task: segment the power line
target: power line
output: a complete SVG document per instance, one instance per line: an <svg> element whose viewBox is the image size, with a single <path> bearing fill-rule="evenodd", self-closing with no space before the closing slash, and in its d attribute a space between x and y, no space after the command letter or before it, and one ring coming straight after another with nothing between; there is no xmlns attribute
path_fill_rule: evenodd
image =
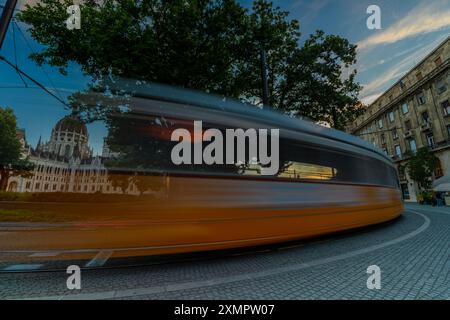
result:
<svg viewBox="0 0 450 320"><path fill-rule="evenodd" d="M4 56L0 56L0 60L2 60L16 71L19 75L26 88L28 85L23 78L23 76L28 79L35 84L40 88L63 104L65 107L71 108L64 100L56 89L56 87L53 83L49 76L41 66L48 79L54 87L53 90L59 95L56 95L49 90L42 84L23 71L18 67L17 58L17 53L15 32L16 26L20 32L31 51L34 53L34 51L19 27L13 20L13 34L14 54L15 64L11 62ZM16 6L17 0L8 0L6 5L0 5L1 8L3 8L3 12L1 16L0 29L0 48L1 48L6 33L12 17Z"/></svg>
<svg viewBox="0 0 450 320"><path fill-rule="evenodd" d="M35 52L31 46L24 33L14 18L13 23L13 27L15 25L27 46L32 53L35 54ZM49 75L45 69L42 65L39 65L41 69L45 75L48 81L49 81L53 88L52 88L58 95L60 99L63 99L63 97L59 91L57 89L54 83Z"/></svg>
<svg viewBox="0 0 450 320"><path fill-rule="evenodd" d="M0 60L2 60L10 66L15 70L20 73L39 87L53 97L63 104L65 106L69 108L71 107L62 99L53 93L49 90L43 85L41 83L34 79L26 73L16 66L3 56L0 56Z"/></svg>
<svg viewBox="0 0 450 320"><path fill-rule="evenodd" d="M13 44L14 52L15 66L18 67L17 53L16 42L16 35L15 26L13 23L13 29L12 27L13 33ZM26 88L28 86L23 77L18 71L17 73L24 84Z"/></svg>

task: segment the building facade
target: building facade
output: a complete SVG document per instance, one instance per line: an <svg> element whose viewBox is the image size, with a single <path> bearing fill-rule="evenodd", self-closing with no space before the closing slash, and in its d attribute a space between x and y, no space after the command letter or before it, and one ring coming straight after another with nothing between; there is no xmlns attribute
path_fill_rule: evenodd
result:
<svg viewBox="0 0 450 320"><path fill-rule="evenodd" d="M438 168L434 171L434 179L444 175L450 175L450 36L419 63L365 109L364 114L355 120L348 128L349 132L377 146L393 159L398 166L400 183L405 201L417 201L418 184L411 180L404 168L412 154L422 147L426 147L439 158Z"/></svg>

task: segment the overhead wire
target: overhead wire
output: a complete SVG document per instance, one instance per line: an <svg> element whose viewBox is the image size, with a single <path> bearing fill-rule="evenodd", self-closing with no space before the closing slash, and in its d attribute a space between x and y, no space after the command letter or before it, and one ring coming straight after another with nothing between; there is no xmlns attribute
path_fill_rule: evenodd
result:
<svg viewBox="0 0 450 320"><path fill-rule="evenodd" d="M69 103L65 102L63 97L57 89L52 80L48 74L42 66L40 66L53 88L52 89L58 94L55 94L52 92L44 85L21 69L18 65L17 53L16 36L16 28L18 29L28 47L33 54L35 52L29 43L17 22L13 19L12 23L13 41L14 59L14 63L10 61L4 56L0 54L0 60L4 62L16 71L24 84L24 88L31 88L27 83L24 78L24 77L33 83L39 88L43 90L61 103L66 107L70 108ZM2 88L17 88L17 86L3 86ZM0 5L0 8L6 9L5 5ZM14 11L21 11L19 10L14 8Z"/></svg>

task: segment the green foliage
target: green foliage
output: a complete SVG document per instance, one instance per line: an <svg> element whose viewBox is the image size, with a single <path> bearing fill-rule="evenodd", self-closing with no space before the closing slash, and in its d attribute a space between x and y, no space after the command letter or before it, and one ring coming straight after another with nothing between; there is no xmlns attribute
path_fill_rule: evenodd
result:
<svg viewBox="0 0 450 320"><path fill-rule="evenodd" d="M318 31L307 39L303 47L296 49L288 60L288 66L279 84L279 88L274 96L277 101L273 104L281 109L308 117L317 121L325 121L332 124L336 129L342 129L345 124L361 114L362 110L358 105L358 100L357 96L361 88L355 81L356 71L351 72L347 78L343 77L344 69L349 68L356 62L356 46L352 45L345 39L332 35L325 35L323 31Z"/></svg>
<svg viewBox="0 0 450 320"><path fill-rule="evenodd" d="M428 191L420 191L419 194L419 198L418 196L419 202L426 203L431 203L433 199L434 195L432 192Z"/></svg>
<svg viewBox="0 0 450 320"><path fill-rule="evenodd" d="M69 62L77 62L86 74L99 81L107 77L120 77L150 81L210 92L260 103L261 90L260 59L260 49L267 51L270 104L275 108L293 115L302 115L317 121L327 121L337 128L341 128L361 112L357 105L360 87L355 80L356 71L344 74L356 61L356 46L352 45L345 39L318 31L307 39L303 46L299 46L300 30L298 21L289 19L289 14L266 0L255 0L251 10L244 9L236 0L182 0L164 1L160 0L86 1L81 5L82 22L81 30L69 30L64 26L67 18L66 8L72 4L72 0L42 0L32 7L28 6L18 16L20 20L31 25L31 36L45 46L42 51L31 56L37 63L55 66L65 73Z"/></svg>
<svg viewBox="0 0 450 320"><path fill-rule="evenodd" d="M16 118L11 108L0 108L0 190L6 190L10 176L29 176L33 166L28 160L23 158L21 152L21 144L17 134L17 127Z"/></svg>
<svg viewBox="0 0 450 320"><path fill-rule="evenodd" d="M427 148L420 148L417 152L409 161L407 164L407 168L408 174L412 180L416 181L421 189L426 190L431 189L431 179L438 163L438 159L434 154L430 153Z"/></svg>
<svg viewBox="0 0 450 320"><path fill-rule="evenodd" d="M2 167L19 162L21 151L21 145L19 140L17 137L17 129L16 118L11 108L0 108L0 164Z"/></svg>

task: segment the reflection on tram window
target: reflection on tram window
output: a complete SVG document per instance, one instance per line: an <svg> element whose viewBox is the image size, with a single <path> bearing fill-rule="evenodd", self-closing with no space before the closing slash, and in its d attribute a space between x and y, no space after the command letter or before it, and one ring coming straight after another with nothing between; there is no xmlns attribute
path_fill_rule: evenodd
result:
<svg viewBox="0 0 450 320"><path fill-rule="evenodd" d="M278 177L284 178L295 179L303 179L326 180L330 180L336 177L337 170L335 168L317 165L304 163L294 162L290 162L279 172Z"/></svg>
<svg viewBox="0 0 450 320"><path fill-rule="evenodd" d="M283 168L289 167L290 163L296 163L307 164L316 170L316 174L310 171L310 175L323 181L330 180L337 182L341 182L357 184L364 184L379 185L397 187L396 176L393 168L384 162L384 161L349 152L345 152L335 150L331 147L317 146L307 143L303 143L289 139L282 139L280 145L280 167ZM304 176L299 179L312 179Z"/></svg>
<svg viewBox="0 0 450 320"><path fill-rule="evenodd" d="M11 125L20 128L16 130L16 136L6 137L17 145L17 150L10 150L8 166L11 170L6 170L0 175L1 181L0 200L5 200L19 198L23 200L38 201L46 201L61 200L62 193L71 193L70 197L63 195L66 201L77 199L78 195L96 194L98 199L101 194L136 196L141 195L157 195L164 184L161 177L147 177L143 175L138 175L136 171L129 172L130 167L137 167L142 164L133 160L133 147L132 140L126 139L119 140L125 130L133 127L134 121L120 119L121 127L112 122L98 121L87 123L75 112L68 112L64 115L49 108L49 112L31 113L21 109L1 108L2 118L11 118ZM35 106L45 110L44 106ZM131 134L136 140L138 136ZM118 199L116 196L108 199Z"/></svg>

